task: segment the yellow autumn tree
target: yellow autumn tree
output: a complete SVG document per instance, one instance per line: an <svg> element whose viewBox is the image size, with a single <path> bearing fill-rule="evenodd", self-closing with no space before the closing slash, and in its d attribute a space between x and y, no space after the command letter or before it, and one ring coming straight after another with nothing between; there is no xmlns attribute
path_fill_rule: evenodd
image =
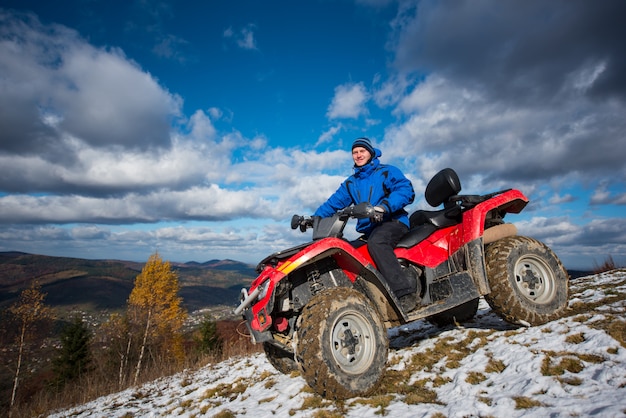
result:
<svg viewBox="0 0 626 418"><path fill-rule="evenodd" d="M182 298L178 295L180 288L177 274L173 271L169 262L164 262L157 252L156 253L151 255L141 272L135 279L135 283L128 302L131 320L142 329L142 335L139 355L135 371L134 384L137 384L138 379L141 369L146 347L154 343L160 343L162 348L175 359L182 360L184 356L182 344L182 327L188 313L182 306Z"/></svg>

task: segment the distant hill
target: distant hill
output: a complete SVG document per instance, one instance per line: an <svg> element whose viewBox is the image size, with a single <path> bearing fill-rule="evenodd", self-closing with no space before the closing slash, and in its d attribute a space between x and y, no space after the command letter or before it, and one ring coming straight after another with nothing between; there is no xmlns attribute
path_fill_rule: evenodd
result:
<svg viewBox="0 0 626 418"><path fill-rule="evenodd" d="M112 260L95 260L37 255L18 252L0 252L0 309L5 308L15 301L21 291L29 286L33 280L37 280L47 295L45 303L53 307L62 307L79 309L89 311L116 310L124 307L134 285L134 281L144 264L130 261ZM211 260L206 262L171 263L173 269L178 273L181 290L181 296L187 309L191 311L218 305L237 305L241 287L248 286L256 276L253 266L231 260Z"/></svg>
<svg viewBox="0 0 626 418"><path fill-rule="evenodd" d="M574 279L586 276L592 275L595 273L591 271L572 270L568 270L568 273L570 277L570 279Z"/></svg>

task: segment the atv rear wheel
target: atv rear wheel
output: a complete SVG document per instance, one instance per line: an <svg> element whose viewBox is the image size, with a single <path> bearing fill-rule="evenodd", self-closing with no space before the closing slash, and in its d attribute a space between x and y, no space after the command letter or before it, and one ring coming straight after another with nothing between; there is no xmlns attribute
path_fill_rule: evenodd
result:
<svg viewBox="0 0 626 418"><path fill-rule="evenodd" d="M361 293L351 288L337 287L320 292L305 306L297 322L295 340L297 362L304 378L314 391L324 397L338 400L368 394L376 387L383 375L388 353L387 333L377 312L368 299Z"/></svg>
<svg viewBox="0 0 626 418"><path fill-rule="evenodd" d="M457 323L465 322L471 320L476 315L479 304L479 297L443 312L431 316L427 318L428 322L441 327Z"/></svg>
<svg viewBox="0 0 626 418"><path fill-rule="evenodd" d="M508 322L525 325L539 325L562 317L566 309L568 300L568 275L560 261L550 248L541 242L531 238L522 236L512 236L497 241L487 246L485 253L488 280L492 291L484 297L495 312Z"/></svg>
<svg viewBox="0 0 626 418"><path fill-rule="evenodd" d="M267 358L269 362L275 369L281 373L285 374L289 374L294 371L298 370L293 354L274 345L268 342L264 342L263 347Z"/></svg>

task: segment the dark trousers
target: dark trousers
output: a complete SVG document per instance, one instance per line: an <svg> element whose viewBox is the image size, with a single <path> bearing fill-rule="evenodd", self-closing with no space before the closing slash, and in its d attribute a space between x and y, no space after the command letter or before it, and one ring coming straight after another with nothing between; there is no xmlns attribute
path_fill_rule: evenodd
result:
<svg viewBox="0 0 626 418"><path fill-rule="evenodd" d="M378 269L384 277L394 294L399 298L416 291L415 284L410 282L403 272L393 250L399 241L408 231L408 227L397 221L381 222L371 233L367 239L368 250Z"/></svg>

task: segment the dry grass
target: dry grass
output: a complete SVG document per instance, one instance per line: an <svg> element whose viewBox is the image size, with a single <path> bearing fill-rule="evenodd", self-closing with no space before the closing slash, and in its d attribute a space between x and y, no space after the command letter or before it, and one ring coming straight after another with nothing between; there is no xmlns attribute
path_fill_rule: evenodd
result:
<svg viewBox="0 0 626 418"><path fill-rule="evenodd" d="M212 416L212 418L235 418L236 416L236 414L231 411L227 409L225 409Z"/></svg>
<svg viewBox="0 0 626 418"><path fill-rule="evenodd" d="M592 313L602 306L603 310L602 314L610 314L611 310L606 310L606 306L609 304L614 304L626 300L626 292L617 291L616 288L622 287L626 285L626 279L617 282L601 284L596 284L592 279L587 283L590 289L592 289L596 292L601 292L604 294L604 298L599 298L591 302L586 302L578 301L570 305L570 315L575 316L578 320L583 321ZM617 313L621 313L621 310L614 312ZM621 273L623 270L619 270Z"/></svg>
<svg viewBox="0 0 626 418"><path fill-rule="evenodd" d="M617 318L612 321L607 325L605 329L610 336L619 342L622 346L626 348L626 323L622 318Z"/></svg>
<svg viewBox="0 0 626 418"><path fill-rule="evenodd" d="M596 274L603 273L609 271L616 270L614 269L618 268L611 255L608 255L606 259L600 264L598 264L594 261L593 273Z"/></svg>
<svg viewBox="0 0 626 418"><path fill-rule="evenodd" d="M128 388L131 384L119 385L117 371L118 363L112 365L108 361L108 357L96 351L94 355L94 370L89 374L57 391L51 390L45 386L46 377L39 377L39 384L36 390L28 389L27 382L23 382L19 393L31 392L28 399L20 399L12 411L12 415L16 417L44 416L54 410L65 409L76 405L80 405L102 396ZM261 351L260 346L251 344L250 339L235 332L239 321L219 321L218 326L218 332L224 341L223 351L219 354L197 355L191 349L189 358L182 362L170 360L163 358L155 358L153 362L146 367L140 376L139 385L166 376L170 376L180 372L197 370L209 364L215 363L232 357L245 356ZM239 386L231 389L223 389L225 397L231 397L243 389ZM179 384L183 387L191 383L187 377L183 377ZM138 391L134 394L138 397L144 396Z"/></svg>
<svg viewBox="0 0 626 418"><path fill-rule="evenodd" d="M490 358L489 362L485 368L485 372L488 373L500 373L506 369L506 365L500 360L490 357Z"/></svg>
<svg viewBox="0 0 626 418"><path fill-rule="evenodd" d="M518 396L520 397L514 397L513 400L515 401L515 405L516 405L515 409L529 409L531 408L545 406L543 403L539 402L527 397L523 396Z"/></svg>
<svg viewBox="0 0 626 418"><path fill-rule="evenodd" d="M369 406L376 409L376 414L383 416L387 415L386 410L390 404L395 398L395 396L390 394L385 395L379 395L368 398L363 398L356 401L355 400L355 404L361 404Z"/></svg>
<svg viewBox="0 0 626 418"><path fill-rule="evenodd" d="M482 373L474 371L470 371L467 376L465 380L468 384L476 385L481 383L487 379L487 377Z"/></svg>
<svg viewBox="0 0 626 418"><path fill-rule="evenodd" d="M584 333L576 333L578 334L573 334L568 336L565 340L567 343L574 344L579 344L584 342L585 340Z"/></svg>
<svg viewBox="0 0 626 418"><path fill-rule="evenodd" d="M311 416L313 418L343 418L344 414L339 412L333 411L323 410L319 410L314 412Z"/></svg>

